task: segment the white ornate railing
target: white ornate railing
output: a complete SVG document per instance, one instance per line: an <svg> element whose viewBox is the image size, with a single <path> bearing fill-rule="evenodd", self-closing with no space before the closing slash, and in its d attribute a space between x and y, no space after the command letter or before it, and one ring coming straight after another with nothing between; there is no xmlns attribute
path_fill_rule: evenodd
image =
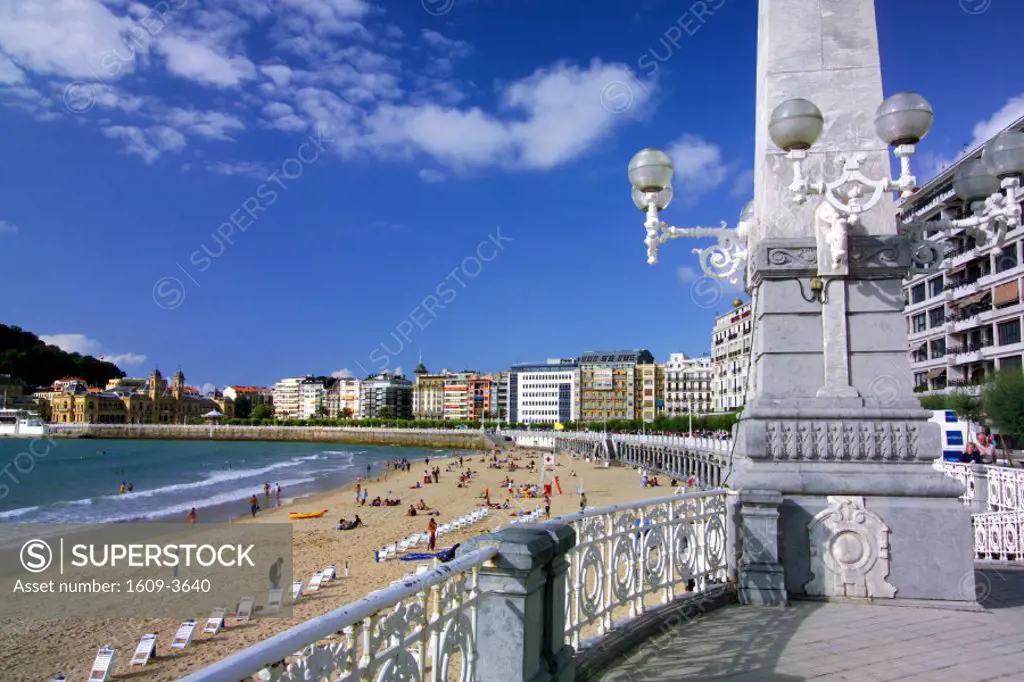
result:
<svg viewBox="0 0 1024 682"><path fill-rule="evenodd" d="M570 565L567 575L566 636L578 652L585 638L604 635L613 628L613 619L636 618L654 606L666 603L685 593L706 591L712 583L726 580L728 576L726 549L726 491L714 491L663 497L635 503L615 505L564 516L557 519L573 526L577 534L577 545L566 555Z"/></svg>
<svg viewBox="0 0 1024 682"><path fill-rule="evenodd" d="M976 559L981 560L1024 563L1024 511L992 512L973 515L974 540Z"/></svg>
<svg viewBox="0 0 1024 682"><path fill-rule="evenodd" d="M958 481L965 486L965 492L960 498L966 503L974 502L979 497L978 493L979 477L984 479L984 490L988 509L992 511L1024 511L1024 469L985 465L979 467L974 464L936 460L933 464L933 468Z"/></svg>
<svg viewBox="0 0 1024 682"><path fill-rule="evenodd" d="M947 476L955 479L965 486L965 493L959 497L965 504L969 504L974 501L976 485L975 475L972 465L963 463L946 461L938 459L933 462L933 468L941 472Z"/></svg>
<svg viewBox="0 0 1024 682"><path fill-rule="evenodd" d="M400 585L385 589L279 634L184 678L183 682L232 682L253 678L270 681L329 680L336 682L378 680L405 680L474 682L477 657L477 573L480 565L496 556L496 547L471 552L418 577L411 577Z"/></svg>

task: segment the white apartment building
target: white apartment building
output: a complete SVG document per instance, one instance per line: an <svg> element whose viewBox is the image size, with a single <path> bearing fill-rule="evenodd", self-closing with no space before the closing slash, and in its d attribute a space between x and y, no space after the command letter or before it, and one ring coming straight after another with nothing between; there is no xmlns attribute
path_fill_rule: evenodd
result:
<svg viewBox="0 0 1024 682"><path fill-rule="evenodd" d="M733 310L716 318L713 330L712 349L711 402L711 412L716 413L737 411L745 405L747 379L750 367L753 336L753 320L750 302L744 303L736 298Z"/></svg>
<svg viewBox="0 0 1024 682"><path fill-rule="evenodd" d="M276 382L272 388L275 419L300 419L300 388L304 380L303 376L296 378L286 378Z"/></svg>
<svg viewBox="0 0 1024 682"><path fill-rule="evenodd" d="M959 388L977 394L979 384L995 371L1002 369L1022 370L1022 316L1024 309L1021 299L1024 280L1024 227L1006 233L1001 245L980 243L963 228L946 232L946 256L938 272L913 276L905 281L904 288L910 359L915 391L921 393L945 393ZM897 206L901 222L969 218L974 202L985 200L983 196L970 196L969 186L954 179L978 168L976 162L983 150L981 146L963 157ZM1008 129L1024 131L1024 117L1012 124Z"/></svg>
<svg viewBox="0 0 1024 682"><path fill-rule="evenodd" d="M341 418L344 414L349 414L354 418L358 418L360 414L360 406L361 380L353 377L342 377L334 380L334 384L329 388L326 398L327 412L329 419ZM346 413L346 409L351 412Z"/></svg>
<svg viewBox="0 0 1024 682"><path fill-rule="evenodd" d="M470 372L458 372L445 375L443 405L443 419L457 421L469 420L470 416L469 399L469 383L474 374Z"/></svg>
<svg viewBox="0 0 1024 682"><path fill-rule="evenodd" d="M545 363L513 365L508 372L508 420L512 422L554 424L574 421L578 418L579 394L578 366L574 359L557 359L550 359Z"/></svg>
<svg viewBox="0 0 1024 682"><path fill-rule="evenodd" d="M323 417L327 416L325 401L326 388L324 383L314 380L306 379L299 385L299 419L309 419Z"/></svg>
<svg viewBox="0 0 1024 682"><path fill-rule="evenodd" d="M665 364L664 397L664 411L667 416L685 415L692 411L695 414L704 414L712 411L712 381L713 371L711 358L707 356L689 357L682 353L672 353Z"/></svg>

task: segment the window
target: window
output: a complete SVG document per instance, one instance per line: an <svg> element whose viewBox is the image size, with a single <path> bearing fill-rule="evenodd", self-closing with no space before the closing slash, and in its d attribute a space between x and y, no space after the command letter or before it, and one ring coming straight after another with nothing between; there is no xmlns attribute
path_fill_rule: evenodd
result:
<svg viewBox="0 0 1024 682"><path fill-rule="evenodd" d="M1021 331L1019 319L1015 319L997 325L998 345L1007 345L1021 342Z"/></svg>
<svg viewBox="0 0 1024 682"><path fill-rule="evenodd" d="M929 288L930 296L933 297L941 295L943 290L943 278L940 274L940 276L933 279L929 281Z"/></svg>
<svg viewBox="0 0 1024 682"><path fill-rule="evenodd" d="M1011 370L1022 371L1022 357L1018 355L1000 359L1000 370Z"/></svg>
<svg viewBox="0 0 1024 682"><path fill-rule="evenodd" d="M996 257L996 272L999 273L1009 270L1017 266L1018 262L1017 255L1017 244L1005 247L1003 253Z"/></svg>
<svg viewBox="0 0 1024 682"><path fill-rule="evenodd" d="M916 304L925 300L926 296L926 288L925 283L922 282L911 289L911 303Z"/></svg>
<svg viewBox="0 0 1024 682"><path fill-rule="evenodd" d="M931 358L934 359L944 356L946 352L945 339L931 340L930 347Z"/></svg>
<svg viewBox="0 0 1024 682"><path fill-rule="evenodd" d="M930 327L933 328L940 326L945 323L945 310L944 306L940 306L929 311L928 315Z"/></svg>
<svg viewBox="0 0 1024 682"><path fill-rule="evenodd" d="M921 313L912 317L912 333L922 332L926 330L926 321L925 314Z"/></svg>

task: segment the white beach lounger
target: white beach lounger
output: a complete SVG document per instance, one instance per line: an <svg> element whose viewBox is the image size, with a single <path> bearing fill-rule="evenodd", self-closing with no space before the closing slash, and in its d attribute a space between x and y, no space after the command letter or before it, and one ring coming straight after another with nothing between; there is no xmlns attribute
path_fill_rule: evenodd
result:
<svg viewBox="0 0 1024 682"><path fill-rule="evenodd" d="M267 611L277 611L282 608L283 600L283 589L271 589L268 594Z"/></svg>
<svg viewBox="0 0 1024 682"><path fill-rule="evenodd" d="M216 635L221 628L225 627L225 623L224 621L227 610L224 608L215 608L211 613L203 629L203 633L206 634Z"/></svg>
<svg viewBox="0 0 1024 682"><path fill-rule="evenodd" d="M156 655L157 634L145 634L142 637L130 661L130 666L139 665L144 665Z"/></svg>
<svg viewBox="0 0 1024 682"><path fill-rule="evenodd" d="M337 564L332 564L323 569L323 582L330 582L334 580L336 576L336 572Z"/></svg>
<svg viewBox="0 0 1024 682"><path fill-rule="evenodd" d="M303 593L303 581L300 579L293 582L291 590L292 599L296 601L300 599Z"/></svg>
<svg viewBox="0 0 1024 682"><path fill-rule="evenodd" d="M320 589L323 578L323 573L320 571L316 571L313 575L310 580L308 587L308 592L315 592Z"/></svg>
<svg viewBox="0 0 1024 682"><path fill-rule="evenodd" d="M404 552L408 550L411 544L409 538L404 538L399 544L399 551Z"/></svg>
<svg viewBox="0 0 1024 682"><path fill-rule="evenodd" d="M194 619L183 621L172 641L171 649L186 649L191 643L197 623Z"/></svg>
<svg viewBox="0 0 1024 682"><path fill-rule="evenodd" d="M244 597L240 601L236 610L235 617L236 621L246 621L250 620L252 614L254 603L254 599L251 597Z"/></svg>
<svg viewBox="0 0 1024 682"><path fill-rule="evenodd" d="M88 678L89 682L108 682L116 660L116 651L108 645L103 647L98 650Z"/></svg>

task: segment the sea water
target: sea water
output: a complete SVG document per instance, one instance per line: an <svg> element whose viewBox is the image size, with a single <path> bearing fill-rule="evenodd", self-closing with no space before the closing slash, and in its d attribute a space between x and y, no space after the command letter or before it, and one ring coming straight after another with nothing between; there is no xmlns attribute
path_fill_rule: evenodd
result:
<svg viewBox="0 0 1024 682"><path fill-rule="evenodd" d="M262 508L276 506L276 485L281 484L283 501L347 485L370 472L373 477L382 474L385 461L408 458L416 465L418 460L451 456L452 451L423 448L315 443L65 439L0 439L0 523L101 523L134 521L183 520L193 506L200 522L226 519L249 513L249 497L256 493ZM371 495L387 496L386 481L371 487ZM119 493L122 482L132 484L133 492ZM272 485L269 499L264 494L264 483Z"/></svg>

